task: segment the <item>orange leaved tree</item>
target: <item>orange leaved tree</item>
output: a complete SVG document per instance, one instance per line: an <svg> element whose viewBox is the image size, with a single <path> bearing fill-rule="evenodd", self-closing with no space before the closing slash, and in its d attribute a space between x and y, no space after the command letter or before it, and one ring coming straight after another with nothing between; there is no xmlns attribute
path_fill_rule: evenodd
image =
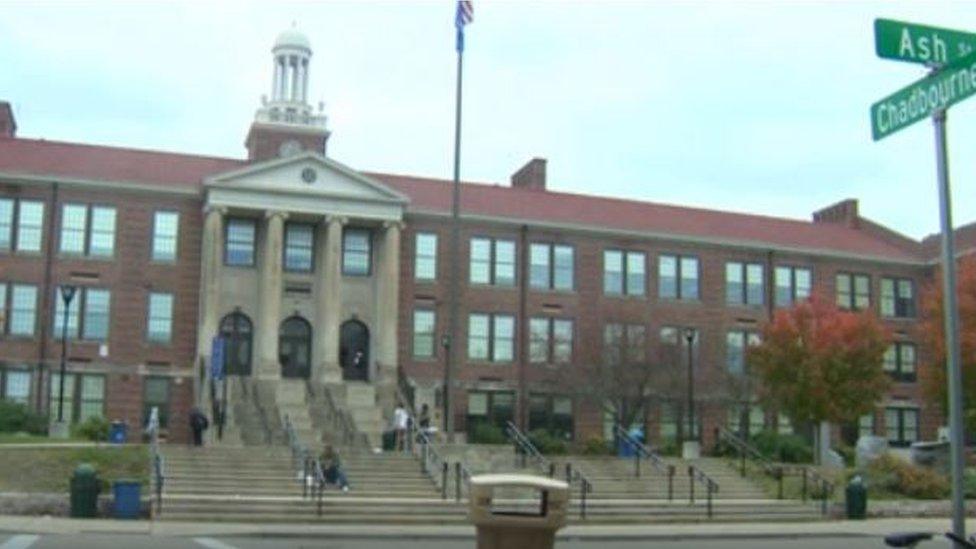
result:
<svg viewBox="0 0 976 549"><path fill-rule="evenodd" d="M890 340L889 333L873 313L866 311L858 313L839 310L834 303L814 294L811 299L798 303L791 308L778 310L771 321L763 327L761 343L751 348L747 356L749 367L759 381L759 394L764 403L789 416L795 425L852 422L873 410L887 388L889 380L883 369L883 357Z"/></svg>
<svg viewBox="0 0 976 549"><path fill-rule="evenodd" d="M961 350L961 363L963 382L963 403L965 422L968 431L976 428L976 255L971 255L959 260L957 264L957 304L959 315L959 338ZM922 307L922 338L929 353L930 363L929 374L924 378L927 395L941 406L947 417L947 394L946 355L942 274L939 270L931 283L923 292Z"/></svg>

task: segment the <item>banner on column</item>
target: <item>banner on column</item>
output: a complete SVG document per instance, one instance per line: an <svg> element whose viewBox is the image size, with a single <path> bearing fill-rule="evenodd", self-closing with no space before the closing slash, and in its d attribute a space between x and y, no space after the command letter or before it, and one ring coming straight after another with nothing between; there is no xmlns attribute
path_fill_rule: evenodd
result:
<svg viewBox="0 0 976 549"><path fill-rule="evenodd" d="M214 337L212 341L210 372L212 379L219 381L223 379L225 374L224 368L225 358L225 339L222 337Z"/></svg>

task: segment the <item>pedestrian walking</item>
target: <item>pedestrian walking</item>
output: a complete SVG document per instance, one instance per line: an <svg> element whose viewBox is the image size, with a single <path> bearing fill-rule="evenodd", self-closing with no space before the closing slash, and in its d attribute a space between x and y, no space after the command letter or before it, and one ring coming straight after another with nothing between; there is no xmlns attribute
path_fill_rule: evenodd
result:
<svg viewBox="0 0 976 549"><path fill-rule="evenodd" d="M191 410L189 416L189 422L193 437L193 442L194 446L202 446L203 442L203 433L209 426L209 421L206 416L198 407L194 406Z"/></svg>
<svg viewBox="0 0 976 549"><path fill-rule="evenodd" d="M395 434L395 449L398 451L404 451L406 448L406 441L409 424L409 415L402 402L398 402L393 418Z"/></svg>

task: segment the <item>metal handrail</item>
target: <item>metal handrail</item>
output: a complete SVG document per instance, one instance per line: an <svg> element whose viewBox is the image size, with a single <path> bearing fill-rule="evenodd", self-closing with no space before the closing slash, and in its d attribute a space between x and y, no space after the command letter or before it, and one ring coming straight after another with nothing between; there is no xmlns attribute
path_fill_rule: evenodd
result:
<svg viewBox="0 0 976 549"><path fill-rule="evenodd" d="M808 496L808 484L811 479L820 489L821 511L825 516L828 512L827 503L835 485L812 468L803 465L790 467L775 463L764 456L753 446L736 434L720 426L716 430L720 438L739 451L740 463L740 475L745 476L745 462L747 456L758 464L764 472L778 482L778 499L784 499L783 479L789 472L801 477L801 499L805 502Z"/></svg>
<svg viewBox="0 0 976 549"><path fill-rule="evenodd" d="M706 489L707 504L706 506L708 519L713 517L713 494L719 492L719 487L718 483L697 466L693 465L689 465L688 470L690 480L689 485L689 500L692 505L695 501L695 496L694 487L696 482L703 484Z"/></svg>
<svg viewBox="0 0 976 549"><path fill-rule="evenodd" d="M517 455L521 457L524 465L527 456L532 458L543 473L548 475L552 467L550 462L541 453L529 439L518 428L513 422L507 421L506 433L512 442Z"/></svg>
<svg viewBox="0 0 976 549"><path fill-rule="evenodd" d="M640 478L641 474L640 463L642 459L648 460L658 473L667 474L668 470L668 466L661 456L626 432L620 424L614 425L616 435L633 449L635 453L635 476Z"/></svg>
<svg viewBox="0 0 976 549"><path fill-rule="evenodd" d="M405 443L409 451L418 458L420 462L421 472L429 477L435 486L440 490L442 499L447 499L449 465L436 449L431 441L428 433L420 428L411 415L408 420L408 435Z"/></svg>
<svg viewBox="0 0 976 549"><path fill-rule="evenodd" d="M286 413L282 420L284 430L286 438L286 442L292 454L293 468L302 485L303 497L307 495L308 484L310 454L306 446L301 442L296 433L288 415Z"/></svg>
<svg viewBox="0 0 976 549"><path fill-rule="evenodd" d="M365 435L358 430L355 424L355 421L348 412L339 408L334 401L330 390L326 387L322 387L322 394L326 409L333 422L333 427L338 433L343 444L350 446L357 446L366 447L369 445Z"/></svg>

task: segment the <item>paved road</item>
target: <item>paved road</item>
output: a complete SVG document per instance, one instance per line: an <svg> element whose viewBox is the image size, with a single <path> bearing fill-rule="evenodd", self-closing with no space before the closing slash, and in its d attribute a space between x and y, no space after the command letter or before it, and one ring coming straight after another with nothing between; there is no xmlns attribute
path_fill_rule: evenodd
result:
<svg viewBox="0 0 976 549"><path fill-rule="evenodd" d="M273 549L296 548L339 549L470 549L475 545L473 540L363 539L338 540L334 539L201 537L191 538L120 534L104 535L0 535L0 549L129 549L170 549L181 548L204 549ZM559 540L556 549L694 549L698 548L733 549L770 549L786 547L793 549L841 548L846 549L875 549L884 546L880 539L868 537L844 537L840 538L800 538L709 540L701 539L680 541L658 540L635 541L575 540ZM947 543L940 541L918 545L919 549L932 549L950 547Z"/></svg>

